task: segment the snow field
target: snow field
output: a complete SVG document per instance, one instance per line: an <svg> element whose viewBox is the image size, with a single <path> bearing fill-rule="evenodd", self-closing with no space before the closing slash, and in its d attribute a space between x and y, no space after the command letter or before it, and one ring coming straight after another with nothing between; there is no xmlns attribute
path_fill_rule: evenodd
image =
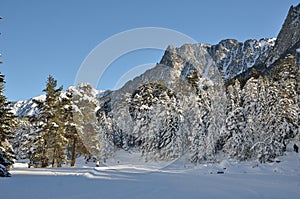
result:
<svg viewBox="0 0 300 199"><path fill-rule="evenodd" d="M43 169L31 168L27 168L24 163L15 164L15 168L11 172L13 176L10 178L0 178L0 188L7 191L2 193L1 198L54 198L58 199L79 198L102 198L109 199L128 198L133 199L170 198L174 199L185 198L228 198L232 199L237 198L264 198L281 199L285 198L294 199L299 198L300 194L300 155L290 151L287 155L279 158L278 163L258 164L255 162L245 162L239 163L227 160L224 160L219 163L211 164L204 164L196 166L189 164L182 164L182 160L171 163L167 165L163 163L151 164L134 164L139 161L133 157L126 160L124 154L121 153L108 163L99 167L94 167L91 163L79 165L73 168L64 167L62 168L47 168ZM225 174L216 174L221 171ZM133 163L129 164L130 159Z"/></svg>

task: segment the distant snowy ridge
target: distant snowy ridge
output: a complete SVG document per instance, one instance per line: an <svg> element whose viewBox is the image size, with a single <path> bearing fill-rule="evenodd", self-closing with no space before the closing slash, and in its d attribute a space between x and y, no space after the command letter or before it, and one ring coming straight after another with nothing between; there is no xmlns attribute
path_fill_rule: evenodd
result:
<svg viewBox="0 0 300 199"><path fill-rule="evenodd" d="M202 76L206 78L214 75L215 71L221 72L225 78L232 78L250 68L254 66L258 60L266 59L269 53L274 47L276 39L272 38L273 39L267 39L255 40L253 39L242 42L232 39L223 40L216 45L202 44L186 44L178 48L176 48L169 46L164 55L160 63L174 68L181 71L182 76L188 75L191 71L198 71Z"/></svg>
<svg viewBox="0 0 300 199"><path fill-rule="evenodd" d="M38 114L38 109L37 105L39 105L34 101L45 101L46 97L45 95L39 95L41 96L30 98L32 99L19 101L11 103L12 113L15 115L21 118L22 117L30 117L35 115ZM108 91L103 90L99 90L92 88L89 92L89 96L80 94L81 90L88 85L87 83L83 83L76 86L72 86L67 89L68 90L72 90L75 94L80 95L86 100L93 101L98 101L98 99L106 95ZM62 92L61 97L65 96L65 92Z"/></svg>
<svg viewBox="0 0 300 199"><path fill-rule="evenodd" d="M40 95L42 96L35 97L31 99L27 100L19 101L12 103L12 112L19 117L29 116L27 117L29 117L34 115L38 113L37 103L34 102L35 100L40 101L44 101L46 96L44 95Z"/></svg>

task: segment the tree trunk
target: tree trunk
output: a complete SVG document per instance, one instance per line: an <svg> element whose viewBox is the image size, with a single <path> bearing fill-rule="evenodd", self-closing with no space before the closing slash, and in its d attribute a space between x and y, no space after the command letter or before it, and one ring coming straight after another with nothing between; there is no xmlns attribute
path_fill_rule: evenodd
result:
<svg viewBox="0 0 300 199"><path fill-rule="evenodd" d="M75 166L76 158L76 146L77 140L75 136L74 136L73 140L72 149L72 156L71 163L71 167L74 167Z"/></svg>
<svg viewBox="0 0 300 199"><path fill-rule="evenodd" d="M57 167L57 165L55 165L56 155L56 149L55 147L53 152L52 159L52 167Z"/></svg>
<svg viewBox="0 0 300 199"><path fill-rule="evenodd" d="M42 152L41 163L41 167L44 168L48 166L48 161L46 157L46 152L47 144L47 140L45 140L43 144Z"/></svg>

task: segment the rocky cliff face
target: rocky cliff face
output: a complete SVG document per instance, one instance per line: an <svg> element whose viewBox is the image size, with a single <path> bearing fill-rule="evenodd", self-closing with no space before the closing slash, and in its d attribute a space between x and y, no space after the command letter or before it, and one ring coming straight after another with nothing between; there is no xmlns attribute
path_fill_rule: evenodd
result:
<svg viewBox="0 0 300 199"><path fill-rule="evenodd" d="M289 50L288 54L289 53L295 54L295 49L299 48L300 46L299 42L300 40L300 3L299 5L295 7L291 6L286 19L278 35L277 40L273 49L270 55L267 59L265 63L266 67L270 66L280 58L283 58Z"/></svg>
<svg viewBox="0 0 300 199"><path fill-rule="evenodd" d="M170 46L166 51L160 63L176 70L180 71L182 77L185 77L195 71L200 73L201 77L213 79L216 72L221 74L224 79L230 79L238 76L244 79L248 79L252 74L252 68L254 68L262 74L267 73L278 60L287 56L287 54L294 54L297 58L297 51L300 47L300 4L295 7L291 6L286 19L277 37L277 38L264 39L256 40L252 39L242 42L232 39L223 40L216 45L202 44L187 44L177 48Z"/></svg>
<svg viewBox="0 0 300 199"><path fill-rule="evenodd" d="M215 71L222 73L226 79L228 78L232 78L241 73L254 66L258 60L263 60L267 58L274 46L276 39L274 39L249 40L242 42L232 39L223 40L216 45L202 44L186 44L179 48L169 47L166 51L160 63L161 64L166 65L180 71L183 77L188 75L192 72L199 71L202 77L208 78L213 76Z"/></svg>
<svg viewBox="0 0 300 199"><path fill-rule="evenodd" d="M39 110L38 109L38 104L34 102L36 101L34 100L39 101L44 101L46 96L44 95L40 95L42 96L35 97L31 99L27 100L14 102L11 106L13 113L19 117L30 117L35 115L38 114Z"/></svg>

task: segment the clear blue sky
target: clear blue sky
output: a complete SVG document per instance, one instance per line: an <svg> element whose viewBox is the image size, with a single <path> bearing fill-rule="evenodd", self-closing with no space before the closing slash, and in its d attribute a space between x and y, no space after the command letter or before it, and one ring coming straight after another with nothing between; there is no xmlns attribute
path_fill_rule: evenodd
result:
<svg viewBox="0 0 300 199"><path fill-rule="evenodd" d="M90 51L104 40L115 34L129 29L143 27L160 27L174 29L192 37L200 43L208 43L215 44L223 39L232 38L242 41L252 38L257 39L271 37L276 37L291 5L297 5L300 1L294 0L275 1L271 0L249 0L245 1L239 0L211 0L207 1L195 0L180 1L168 0L159 1L155 0L142 1L136 0L127 1L121 0L98 1L94 0L53 0L49 1L31 0L0 0L0 14L3 18L0 24L0 50L4 64L0 65L0 70L6 77L6 94L9 100L16 100L27 99L42 94L47 76L51 74L58 80L58 84L67 87L73 85L76 74L81 64ZM159 62L163 52L156 50L146 50L142 52L132 52L115 61L99 83L98 89L112 89L120 77L132 67L146 63Z"/></svg>

